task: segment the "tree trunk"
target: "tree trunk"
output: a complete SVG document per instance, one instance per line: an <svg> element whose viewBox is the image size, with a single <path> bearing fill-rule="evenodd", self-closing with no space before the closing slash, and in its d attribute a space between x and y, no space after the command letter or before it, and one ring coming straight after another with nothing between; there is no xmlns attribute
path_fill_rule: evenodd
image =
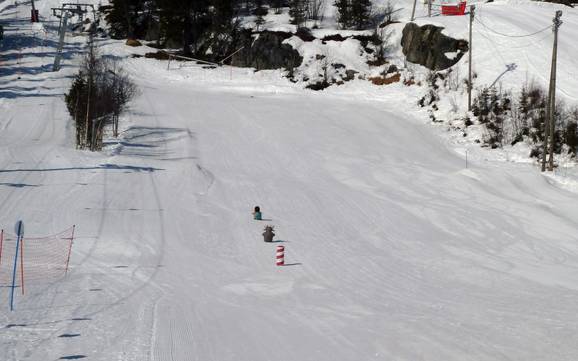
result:
<svg viewBox="0 0 578 361"><path fill-rule="evenodd" d="M192 54L191 49L193 28L192 23L192 17L191 12L189 8L182 9L184 13L183 36L183 53L185 56L189 56Z"/></svg>
<svg viewBox="0 0 578 361"><path fill-rule="evenodd" d="M127 39L135 40L134 32L134 28L132 22L131 13L130 9L128 5L128 0L124 0L123 3L124 7L125 19L127 23Z"/></svg>

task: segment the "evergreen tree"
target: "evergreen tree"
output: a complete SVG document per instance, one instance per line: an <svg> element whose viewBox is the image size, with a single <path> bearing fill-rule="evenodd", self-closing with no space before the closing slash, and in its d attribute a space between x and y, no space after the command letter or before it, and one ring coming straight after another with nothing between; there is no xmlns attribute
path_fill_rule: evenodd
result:
<svg viewBox="0 0 578 361"><path fill-rule="evenodd" d="M69 113L75 121L76 133L76 144L79 149L83 146L83 135L85 134L86 124L81 117L81 115L86 114L88 91L87 81L85 78L84 74L79 72L74 78L73 82L69 91L69 93L65 94L65 102Z"/></svg>
<svg viewBox="0 0 578 361"><path fill-rule="evenodd" d="M349 28L352 22L351 17L351 8L350 4L351 0L337 0L333 3L337 10L337 21L341 28Z"/></svg>
<svg viewBox="0 0 578 361"><path fill-rule="evenodd" d="M578 126L575 120L570 120L566 126L565 133L565 144L567 144L571 153L575 155L578 145Z"/></svg>
<svg viewBox="0 0 578 361"><path fill-rule="evenodd" d="M276 14L280 14L282 12L281 9L283 5L283 0L271 0L270 3Z"/></svg>
<svg viewBox="0 0 578 361"><path fill-rule="evenodd" d="M306 0L290 0L289 5L290 9L289 14L291 18L291 24L297 25L298 28L302 26L305 22L306 18Z"/></svg>
<svg viewBox="0 0 578 361"><path fill-rule="evenodd" d="M206 46L202 49L205 53L198 54L201 56L207 55L211 60L216 61L220 60L225 57L233 50L232 46L239 29L239 22L235 20L237 13L237 0L212 0L211 31L207 37L208 39Z"/></svg>
<svg viewBox="0 0 578 361"><path fill-rule="evenodd" d="M258 14L256 19L255 21L256 27L256 31L259 31L261 27L265 22L265 21L262 15Z"/></svg>
<svg viewBox="0 0 578 361"><path fill-rule="evenodd" d="M372 5L371 0L335 0L334 5L337 9L338 13L337 21L343 29L352 28L359 30L365 29L371 24L371 11Z"/></svg>
<svg viewBox="0 0 578 361"><path fill-rule="evenodd" d="M139 31L137 21L139 12L144 8L145 0L111 0L110 9L107 11L106 18L111 27L111 34L113 38L135 38L142 37L143 34Z"/></svg>
<svg viewBox="0 0 578 361"><path fill-rule="evenodd" d="M210 29L211 21L209 10L211 3L207 0L157 0L162 19L162 26L167 39L165 40L177 40L182 44L183 54L188 55L195 54L201 45L208 29Z"/></svg>
<svg viewBox="0 0 578 361"><path fill-rule="evenodd" d="M256 30L259 31L261 26L265 23L265 19L262 17L268 14L268 10L263 5L263 0L255 0L255 8L253 12L254 15L256 15L256 19L255 22L256 26Z"/></svg>
<svg viewBox="0 0 578 361"><path fill-rule="evenodd" d="M519 98L519 102L518 109L519 110L521 119L525 122L528 116L529 109L528 96L528 90L527 92L526 86L524 86L521 91Z"/></svg>
<svg viewBox="0 0 578 361"><path fill-rule="evenodd" d="M235 14L235 0L212 0L212 23L213 29L224 28L228 28Z"/></svg>
<svg viewBox="0 0 578 361"><path fill-rule="evenodd" d="M371 9L372 5L371 0L351 0L351 4L350 9L351 13L351 26L358 30L362 30L367 28L370 23Z"/></svg>

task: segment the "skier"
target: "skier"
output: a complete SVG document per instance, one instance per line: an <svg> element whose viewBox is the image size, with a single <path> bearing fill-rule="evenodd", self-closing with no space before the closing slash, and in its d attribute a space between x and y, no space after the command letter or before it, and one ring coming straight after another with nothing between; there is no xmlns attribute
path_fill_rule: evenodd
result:
<svg viewBox="0 0 578 361"><path fill-rule="evenodd" d="M275 227L267 225L269 226L266 226L263 235L265 243L266 242L272 242L275 235L274 230L274 228Z"/></svg>
<svg viewBox="0 0 578 361"><path fill-rule="evenodd" d="M253 215L254 216L254 220L262 220L262 213L260 211L260 207L255 205Z"/></svg>

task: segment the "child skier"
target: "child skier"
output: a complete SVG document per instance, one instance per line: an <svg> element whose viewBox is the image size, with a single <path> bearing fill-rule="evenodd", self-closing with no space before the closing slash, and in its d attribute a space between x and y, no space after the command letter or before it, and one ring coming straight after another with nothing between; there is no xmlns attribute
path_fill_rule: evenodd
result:
<svg viewBox="0 0 578 361"><path fill-rule="evenodd" d="M262 220L262 215L259 206L255 206L254 208L253 217L254 215L254 220Z"/></svg>
<svg viewBox="0 0 578 361"><path fill-rule="evenodd" d="M269 226L266 226L263 235L265 243L266 242L272 242L275 235L274 230L274 228L275 227L267 225Z"/></svg>

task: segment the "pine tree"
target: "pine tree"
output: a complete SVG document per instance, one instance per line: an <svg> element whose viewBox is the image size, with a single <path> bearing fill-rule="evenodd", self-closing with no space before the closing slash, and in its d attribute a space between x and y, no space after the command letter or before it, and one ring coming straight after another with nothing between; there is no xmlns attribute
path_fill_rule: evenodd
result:
<svg viewBox="0 0 578 361"><path fill-rule="evenodd" d="M257 32L260 31L261 26L265 23L263 16L259 15L257 15L255 22Z"/></svg>
<svg viewBox="0 0 578 361"><path fill-rule="evenodd" d="M576 155L576 150L578 146L578 128L577 124L575 120L570 120L568 124L566 125L565 134L565 144L567 144L571 153L575 155Z"/></svg>
<svg viewBox="0 0 578 361"><path fill-rule="evenodd" d="M158 4L158 8L161 15L162 32L166 35L166 40L174 40L179 41L182 45L183 53L187 55L196 53L203 40L207 35L207 31L211 28L211 21L209 9L212 5L209 0L156 0Z"/></svg>
<svg viewBox="0 0 578 361"><path fill-rule="evenodd" d="M271 0L271 2L270 2L276 14L280 14L282 12L281 9L283 5L283 0Z"/></svg>
<svg viewBox="0 0 578 361"><path fill-rule="evenodd" d="M265 19L262 17L268 14L268 10L263 5L263 0L255 0L255 8L253 12L254 15L256 15L256 19L255 22L256 26L256 30L259 31L261 26L265 23Z"/></svg>
<svg viewBox="0 0 578 361"><path fill-rule="evenodd" d="M359 30L367 29L371 22L371 12L372 4L371 0L335 0L334 5L337 9L338 12L337 21L343 29L352 28Z"/></svg>
<svg viewBox="0 0 578 361"><path fill-rule="evenodd" d="M211 39L206 42L205 47L201 50L205 50L205 54L198 54L201 56L206 55L208 49L210 49L210 54L209 58L213 61L221 60L231 52L235 36L237 36L239 23L235 19L237 12L237 0L212 0L212 7L209 9L212 11L211 20L212 24L210 34L205 37ZM262 8L262 1L258 1L258 5Z"/></svg>
<svg viewBox="0 0 578 361"><path fill-rule="evenodd" d="M350 10L351 26L358 30L366 29L370 22L371 9L372 5L371 0L352 0Z"/></svg>
<svg viewBox="0 0 578 361"><path fill-rule="evenodd" d="M212 0L212 8L213 12L212 17L212 24L213 28L228 28L235 14L235 0Z"/></svg>
<svg viewBox="0 0 578 361"><path fill-rule="evenodd" d="M528 97L528 93L526 87L527 86L524 86L521 91L519 98L519 102L518 109L520 113L521 119L525 122L527 118L529 110Z"/></svg>
<svg viewBox="0 0 578 361"><path fill-rule="evenodd" d="M341 28L345 29L350 27L351 23L352 23L351 18L351 5L350 7L351 0L337 0L333 3L337 10L337 21Z"/></svg>
<svg viewBox="0 0 578 361"><path fill-rule="evenodd" d="M291 24L297 25L298 28L302 26L305 22L306 18L306 0L290 0L289 5L290 8L289 13L291 20Z"/></svg>
<svg viewBox="0 0 578 361"><path fill-rule="evenodd" d="M83 135L85 132L85 127L86 123L81 118L81 114L86 114L87 100L87 82L84 75L79 72L75 77L71 86L69 93L65 94L65 100L69 113L75 122L76 132L76 144L78 148L83 148Z"/></svg>
<svg viewBox="0 0 578 361"><path fill-rule="evenodd" d="M110 11L106 14L106 19L111 28L111 35L115 38L140 38L143 34L137 31L135 31L137 26L138 13L144 8L145 2L144 0L111 0L111 6Z"/></svg>
<svg viewBox="0 0 578 361"><path fill-rule="evenodd" d="M262 16L267 15L268 11L263 5L263 0L256 0L255 3L256 8L253 12L256 16L255 25L256 23L256 30L259 31L261 27L265 22L265 20Z"/></svg>

